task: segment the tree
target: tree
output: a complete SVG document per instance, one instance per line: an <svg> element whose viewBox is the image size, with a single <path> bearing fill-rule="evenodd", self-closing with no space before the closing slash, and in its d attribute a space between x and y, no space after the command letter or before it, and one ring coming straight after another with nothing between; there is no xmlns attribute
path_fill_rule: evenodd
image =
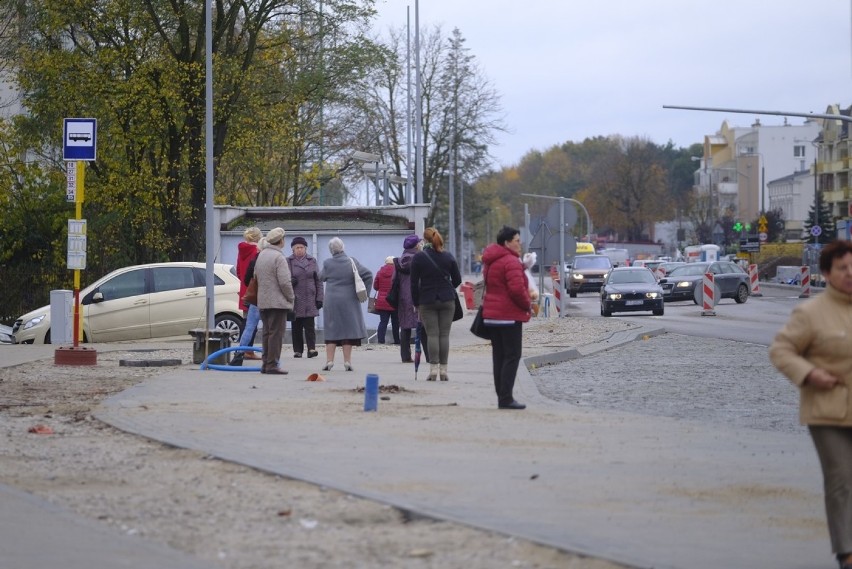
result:
<svg viewBox="0 0 852 569"><path fill-rule="evenodd" d="M816 192L814 202L809 210L808 217L804 225L806 232L806 239L810 242L824 244L831 242L836 238L836 228L830 206L823 200L820 192ZM820 226L820 235L815 237L812 233L812 229L816 226Z"/></svg>
<svg viewBox="0 0 852 569"><path fill-rule="evenodd" d="M464 45L465 39L457 28L447 38L439 26L421 34L421 72L423 155L423 201L435 205L426 224L446 227L449 223L447 173L453 168L458 187L471 182L484 172L488 164L488 146L495 141L494 134L503 128L499 96L476 63L476 59ZM392 175L416 177L415 165L407 162L406 129L410 122L406 120L408 105L405 97L414 97L406 88L406 47L404 30L392 30L384 45L389 56L380 75L363 100L362 106L368 119L361 137L361 149L379 154L384 162L390 165ZM405 203L404 185L394 185L392 189L391 203Z"/></svg>
<svg viewBox="0 0 852 569"><path fill-rule="evenodd" d="M87 216L95 223L90 255L136 262L203 258L206 191L204 1L88 0L76 4L51 0L0 1L0 8L18 17L18 33L6 38L1 53L15 55L17 78L29 116L23 128L37 134L40 159L56 164L62 116L97 116L99 136L98 160L91 164L87 178ZM370 44L350 24L365 22L372 13L372 0L323 0L321 12L314 1L259 0L254 2L234 1L217 3L213 33L215 96L213 134L214 173L223 172L227 195L257 196L264 206L306 202L330 175L323 161L307 163L311 148L323 137L305 137L314 124L307 100L315 108L348 78L359 74ZM332 68L340 72L333 81L316 80L328 69L304 58L310 50L301 22L311 20L336 42ZM278 160L262 160L274 152Z"/></svg>

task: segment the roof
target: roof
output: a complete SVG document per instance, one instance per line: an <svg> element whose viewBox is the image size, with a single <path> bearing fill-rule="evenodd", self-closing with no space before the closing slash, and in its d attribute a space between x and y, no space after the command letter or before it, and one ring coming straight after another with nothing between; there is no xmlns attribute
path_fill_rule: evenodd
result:
<svg viewBox="0 0 852 569"><path fill-rule="evenodd" d="M414 229L414 223L404 215L395 215L366 208L334 207L319 208L315 207L295 208L256 208L246 209L245 214L230 221L222 231L241 232L250 227L256 226L265 232L275 227L283 227L289 235L300 233L335 233L351 231L409 231Z"/></svg>

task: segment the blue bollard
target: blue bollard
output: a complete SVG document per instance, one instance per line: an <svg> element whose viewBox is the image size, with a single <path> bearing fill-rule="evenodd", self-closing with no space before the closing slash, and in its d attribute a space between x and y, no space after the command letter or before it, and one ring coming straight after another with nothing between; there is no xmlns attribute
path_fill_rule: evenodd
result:
<svg viewBox="0 0 852 569"><path fill-rule="evenodd" d="M375 374L367 374L366 379L365 390L364 411L377 411L379 386L379 377Z"/></svg>

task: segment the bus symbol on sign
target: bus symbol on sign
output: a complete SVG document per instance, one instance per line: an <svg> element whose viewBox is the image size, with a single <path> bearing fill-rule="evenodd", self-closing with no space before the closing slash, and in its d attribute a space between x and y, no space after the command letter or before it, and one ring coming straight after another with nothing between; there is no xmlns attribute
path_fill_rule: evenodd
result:
<svg viewBox="0 0 852 569"><path fill-rule="evenodd" d="M97 131L97 120L93 118L64 118L63 155L63 159L66 161L78 160L83 161L92 161L96 160Z"/></svg>

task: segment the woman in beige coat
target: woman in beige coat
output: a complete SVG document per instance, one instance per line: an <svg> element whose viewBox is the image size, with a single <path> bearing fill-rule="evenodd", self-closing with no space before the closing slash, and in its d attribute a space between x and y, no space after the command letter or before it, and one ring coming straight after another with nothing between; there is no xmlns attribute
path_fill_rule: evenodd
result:
<svg viewBox="0 0 852 569"><path fill-rule="evenodd" d="M832 548L842 569L852 569L852 404L849 394L852 383L852 242L839 240L826 245L820 256L819 266L827 282L826 291L795 307L789 321L776 337L769 351L771 362L800 389L800 421L809 428L821 464L824 481L825 504Z"/></svg>

